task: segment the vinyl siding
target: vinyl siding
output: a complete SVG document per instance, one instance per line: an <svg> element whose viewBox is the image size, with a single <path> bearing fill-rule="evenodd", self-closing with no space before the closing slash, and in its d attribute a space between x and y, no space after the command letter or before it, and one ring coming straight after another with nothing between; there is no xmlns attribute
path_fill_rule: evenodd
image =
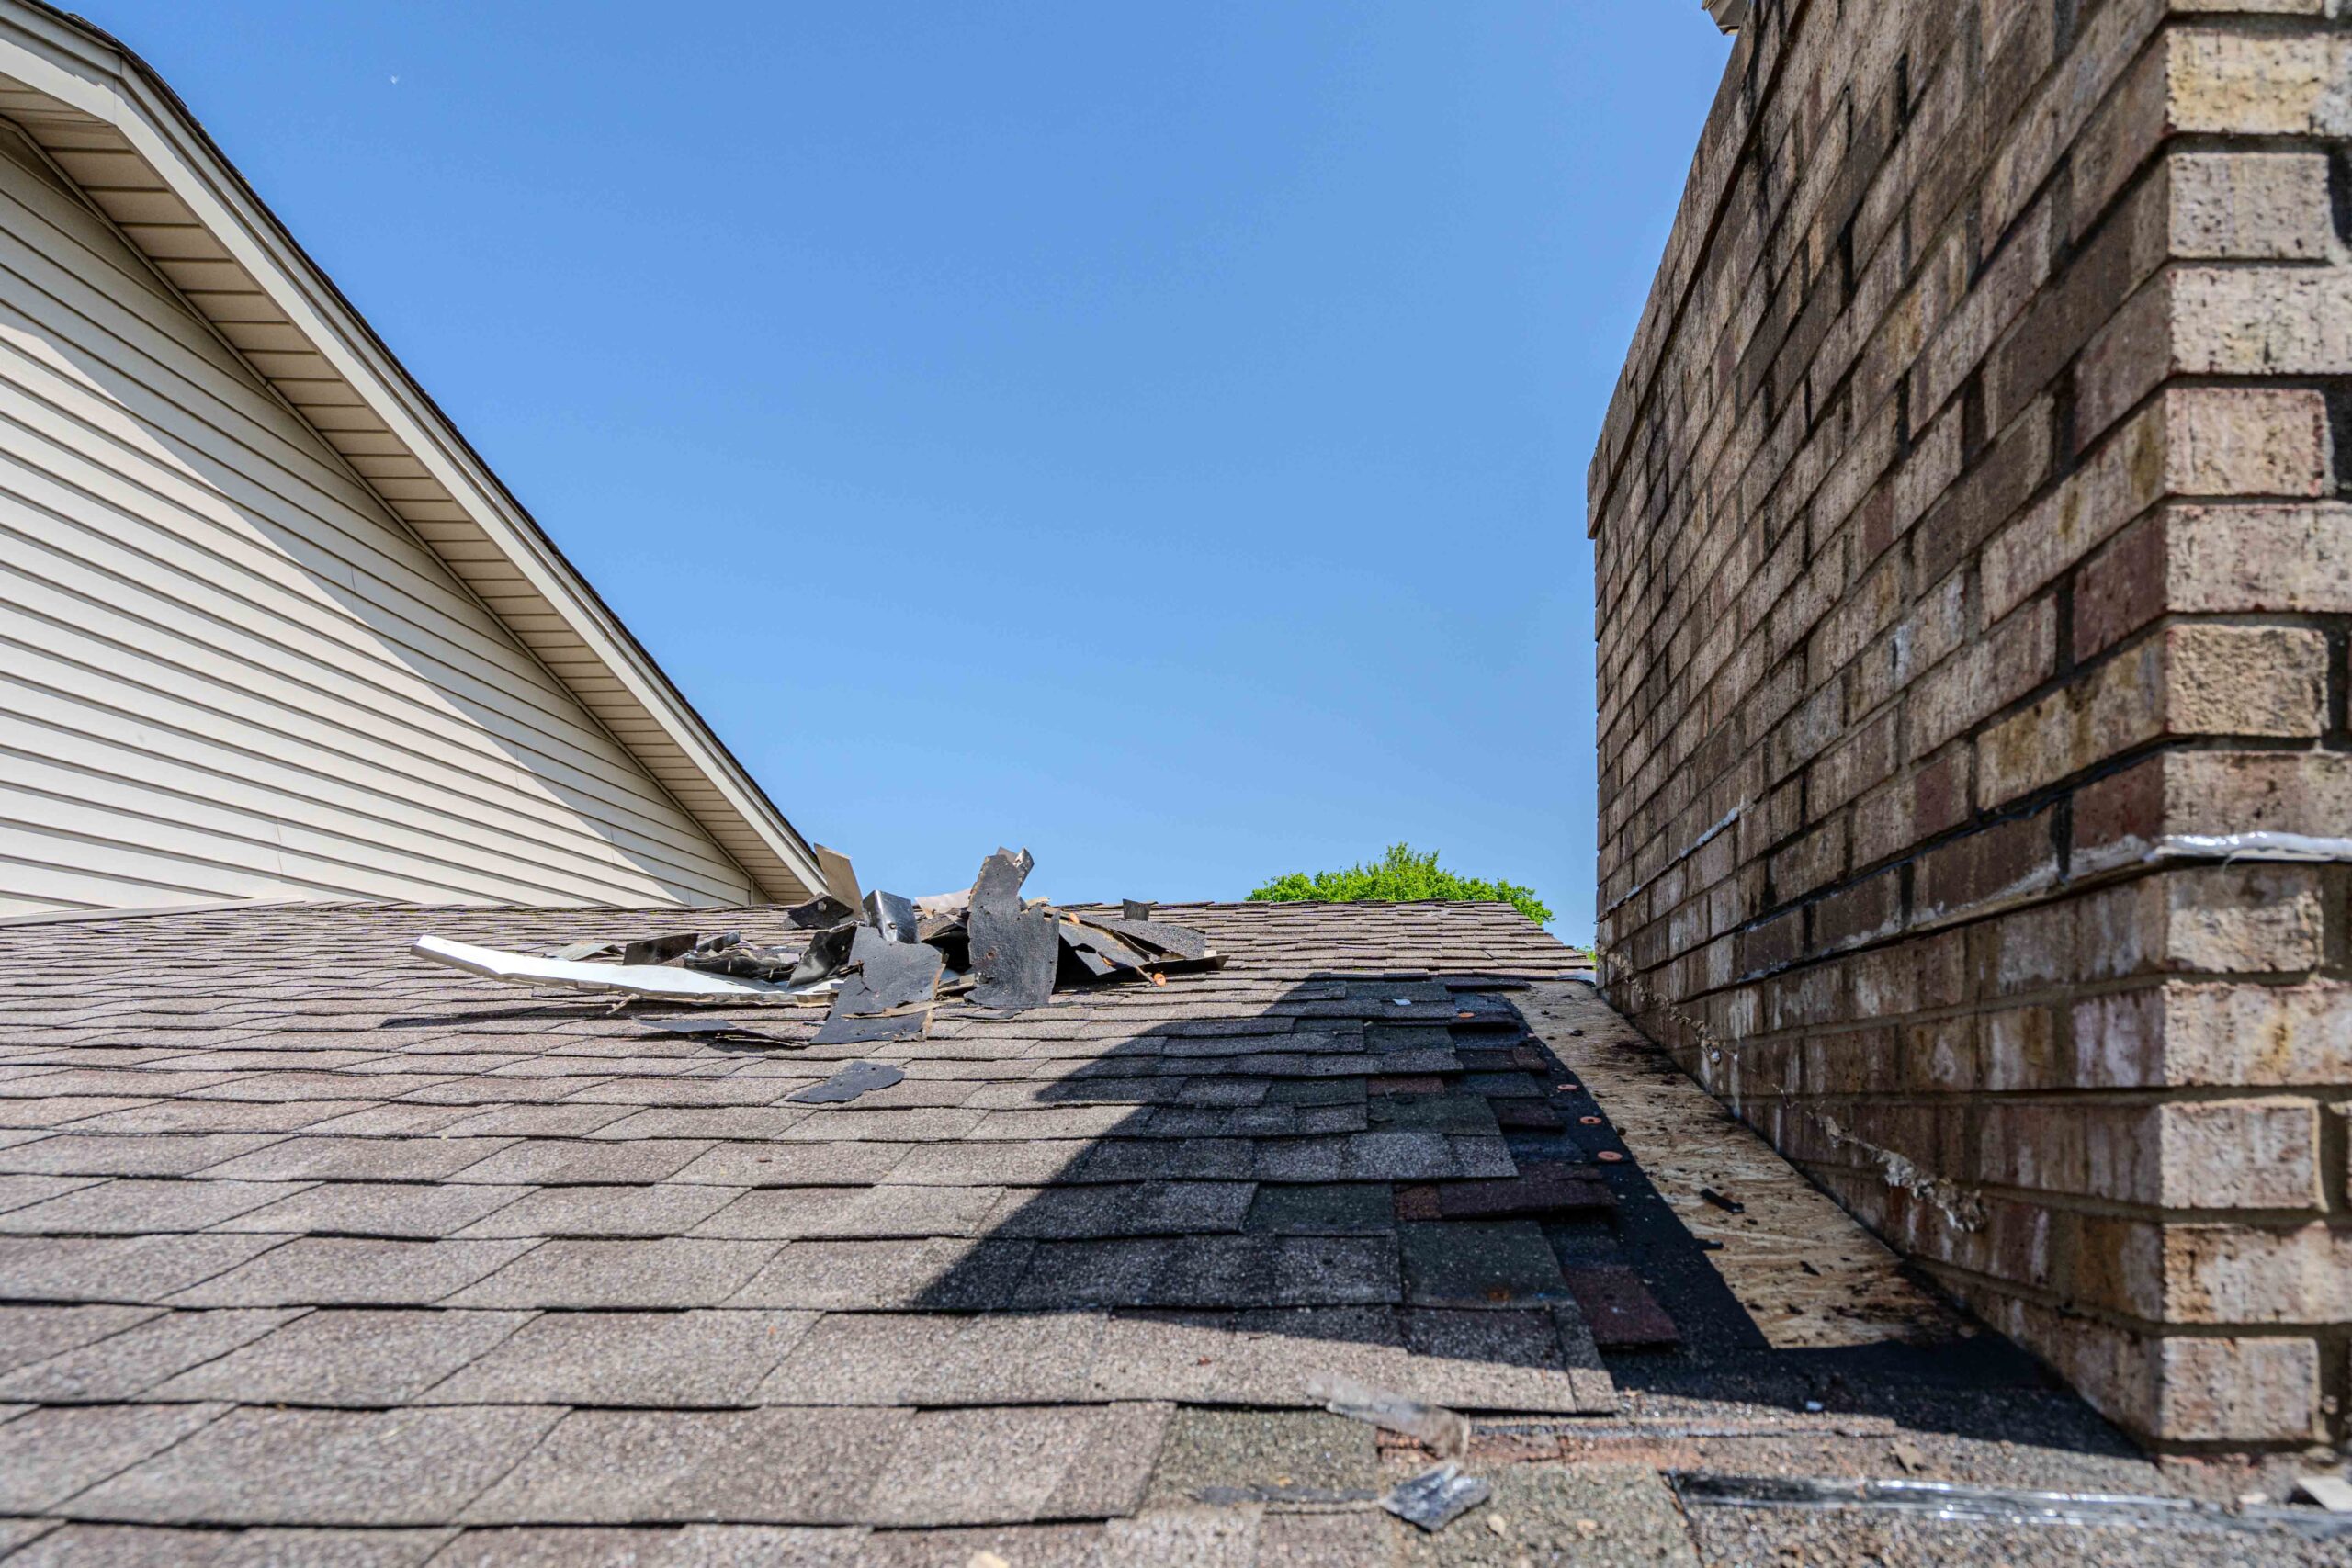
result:
<svg viewBox="0 0 2352 1568"><path fill-rule="evenodd" d="M754 895L741 871L376 496L96 216L16 156L0 156L0 913L252 898L341 897L545 905L745 902Z"/></svg>

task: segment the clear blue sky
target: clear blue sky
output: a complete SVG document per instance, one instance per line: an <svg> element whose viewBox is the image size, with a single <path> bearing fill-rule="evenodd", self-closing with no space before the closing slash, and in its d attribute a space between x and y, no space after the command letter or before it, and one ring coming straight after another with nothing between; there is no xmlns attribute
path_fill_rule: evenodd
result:
<svg viewBox="0 0 2352 1568"><path fill-rule="evenodd" d="M917 894L963 884L1000 840L1037 852L1033 892L1061 897L1236 897L1270 874L1352 863L1407 839L1464 872L1532 884L1577 941L1593 927L1592 602L1582 481L1728 47L1692 0L1210 0L1159 6L876 0L689 6L363 0L75 0L153 64L806 834L850 851L865 882Z"/></svg>

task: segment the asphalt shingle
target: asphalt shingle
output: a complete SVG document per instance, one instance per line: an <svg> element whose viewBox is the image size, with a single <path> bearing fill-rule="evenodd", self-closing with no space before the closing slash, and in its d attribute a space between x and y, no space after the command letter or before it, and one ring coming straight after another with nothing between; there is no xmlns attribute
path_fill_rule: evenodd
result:
<svg viewBox="0 0 2352 1568"><path fill-rule="evenodd" d="M74 1497L72 1517L157 1523L380 1526L439 1525L453 1520L470 1500L514 1469L560 1419L562 1412L539 1406L405 1408L380 1412L242 1408L229 1412L176 1445ZM159 1413L219 1412L219 1406L138 1406Z"/></svg>
<svg viewBox="0 0 2352 1568"><path fill-rule="evenodd" d="M515 1260L446 1300L450 1306L669 1309L716 1305L735 1294L779 1250L775 1243L673 1237L636 1240L559 1240L537 1243L440 1243L510 1249Z"/></svg>
<svg viewBox="0 0 2352 1568"><path fill-rule="evenodd" d="M328 1309L308 1314L220 1358L193 1367L153 1389L153 1399L238 1399L259 1403L334 1406L386 1407L405 1404L494 1348L530 1317L529 1313Z"/></svg>
<svg viewBox="0 0 2352 1568"><path fill-rule="evenodd" d="M1308 1411L1317 1371L1488 1409L1569 1412L1608 1395L1572 1302L1427 1309L1492 1287L1470 1229L1408 1244L1396 1187L1518 1173L1486 1096L1460 1090L1464 1049L1506 1076L1490 1022L1463 1039L1433 968L1556 974L1566 953L1510 910L1435 906L1334 911L1261 906L1178 910L1229 955L1224 971L1076 995L1012 1018L944 1004L929 1036L838 1047L761 1048L660 1032L594 997L528 997L406 958L417 924L510 948L674 929L677 913L256 909L0 930L0 942L84 1005L0 1012L37 1061L0 1060L0 1390L20 1413L0 1431L45 1456L22 1471L20 1504L68 1520L42 1547L65 1561L344 1562L707 1563L963 1562L996 1540L1019 1561L1368 1562L1363 1520L1289 1518L1169 1494L1138 1517L1169 1422L1183 1402ZM786 1100L854 1058L887 1062L904 1079L846 1104ZM775 910L727 912L752 941L786 935ZM816 1021L786 1009L760 1023L805 1040ZM1436 1087L1422 1096L1368 1093L1372 1078Z"/></svg>
<svg viewBox="0 0 2352 1568"><path fill-rule="evenodd" d="M172 1295L171 1304L185 1306L367 1305L431 1305L528 1253L534 1242L511 1240L401 1240L306 1235L288 1239L254 1260Z"/></svg>
<svg viewBox="0 0 2352 1568"><path fill-rule="evenodd" d="M19 1369L0 1380L1 1396L59 1402L120 1401L137 1399L174 1375L232 1351L299 1315L299 1309L234 1309L222 1311L159 1313L119 1333Z"/></svg>
<svg viewBox="0 0 2352 1568"><path fill-rule="evenodd" d="M219 1404L154 1405L51 1405L0 1424L0 1511L28 1514L52 1511L90 1487L173 1445L222 1416L228 1407Z"/></svg>
<svg viewBox="0 0 2352 1568"><path fill-rule="evenodd" d="M881 1409L763 1409L746 1411L575 1411L496 1484L464 1509L464 1518L474 1523L605 1523L721 1521L751 1523L833 1524L860 1522L876 1477L903 1436L910 1412Z"/></svg>
<svg viewBox="0 0 2352 1568"><path fill-rule="evenodd" d="M431 1403L716 1406L759 1402L752 1396L776 1362L793 1353L818 1318L815 1314L747 1310L672 1313L579 1311L548 1313L533 1318L504 1341L430 1388ZM504 1315L449 1313L448 1316Z"/></svg>

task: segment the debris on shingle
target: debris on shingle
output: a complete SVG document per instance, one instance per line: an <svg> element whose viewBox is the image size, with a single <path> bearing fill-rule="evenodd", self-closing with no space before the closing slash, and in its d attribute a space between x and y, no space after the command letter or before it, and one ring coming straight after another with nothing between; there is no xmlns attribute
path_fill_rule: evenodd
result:
<svg viewBox="0 0 2352 1568"><path fill-rule="evenodd" d="M927 1007L873 1016L835 1016L828 1018L810 1043L817 1045L864 1044L920 1038L927 1032L932 1010Z"/></svg>
<svg viewBox="0 0 2352 1568"><path fill-rule="evenodd" d="M1035 862L1025 850L1017 856L1001 848L985 861L973 888L968 918L972 967L978 979L970 998L975 1004L1012 1012L1041 1005L1052 995L1058 962L1058 941L1055 932L1056 920L1051 909L1025 908L1018 893Z"/></svg>
<svg viewBox="0 0 2352 1568"><path fill-rule="evenodd" d="M1487 1500L1492 1489L1485 1480L1462 1473L1458 1466L1449 1461L1399 1484L1379 1501L1381 1507L1432 1534L1443 1529L1460 1516Z"/></svg>
<svg viewBox="0 0 2352 1568"><path fill-rule="evenodd" d="M1075 915L1065 915L1055 928L1066 956L1093 979L1105 979L1123 972L1140 973L1149 962L1147 956L1108 931L1082 922Z"/></svg>
<svg viewBox="0 0 2352 1568"><path fill-rule="evenodd" d="M862 905L863 897L853 866L848 857L823 845L812 845L825 886L826 893L853 911Z"/></svg>
<svg viewBox="0 0 2352 1568"><path fill-rule="evenodd" d="M922 1037L938 999L967 996L977 1005L1012 1014L1049 1001L1058 985L1143 980L1161 984L1169 972L1220 967L1224 961L1202 933L1175 925L1057 909L1019 897L1034 857L1001 848L985 861L970 892L909 898L880 889L861 896L846 858L820 850L830 891L783 912L792 926L809 934L799 948L747 943L738 931L572 942L543 959L425 936L411 952L488 977L523 984L551 983L664 999L786 1002L831 1008L814 1042L777 1037L741 1025L694 1026L660 1021L658 1029L792 1046L876 1043Z"/></svg>
<svg viewBox="0 0 2352 1568"><path fill-rule="evenodd" d="M854 928L850 973L844 978L830 1016L833 1018L876 1016L898 1009L932 1002L944 965L938 950L918 943L899 941L871 924Z"/></svg>
<svg viewBox="0 0 2352 1568"><path fill-rule="evenodd" d="M1467 1419L1456 1412L1386 1390L1378 1389L1336 1374L1320 1374L1308 1380L1307 1394L1324 1403L1326 1410L1415 1438L1442 1459L1466 1453L1472 1434Z"/></svg>
<svg viewBox="0 0 2352 1568"><path fill-rule="evenodd" d="M1504 1029L1521 1032L1526 1025L1517 1009L1502 998L1474 992L1455 992L1449 998L1454 1010L1453 1026L1460 1029Z"/></svg>
<svg viewBox="0 0 2352 1568"><path fill-rule="evenodd" d="M807 930L831 929L845 921L854 920L857 908L828 894L821 894L806 903L789 908L784 911L786 918L797 928Z"/></svg>
<svg viewBox="0 0 2352 1568"><path fill-rule="evenodd" d="M1135 945L1156 950L1169 958L1189 962L1202 962L1214 956L1205 936L1190 929L1129 916L1117 918L1091 915L1083 917L1087 923Z"/></svg>
<svg viewBox="0 0 2352 1568"><path fill-rule="evenodd" d="M683 957L695 949L701 940L697 932L682 932L629 942L623 945L619 962L629 966L663 964Z"/></svg>
<svg viewBox="0 0 2352 1568"><path fill-rule="evenodd" d="M917 942L920 918L912 902L898 895L877 889L868 893L864 902L866 923L878 931L891 942L910 944Z"/></svg>
<svg viewBox="0 0 2352 1568"><path fill-rule="evenodd" d="M804 951L744 943L740 933L730 932L704 939L678 957L678 962L687 968L775 983L807 985L825 976L815 974L797 979Z"/></svg>
<svg viewBox="0 0 2352 1568"><path fill-rule="evenodd" d="M830 929L813 933L800 959L792 972L792 984L808 987L833 976L849 961L858 926L854 922L846 922Z"/></svg>
<svg viewBox="0 0 2352 1568"><path fill-rule="evenodd" d="M887 1064L860 1061L849 1064L822 1083L809 1087L787 1097L792 1103L845 1103L875 1090L890 1087L903 1081L905 1075L903 1069Z"/></svg>
<svg viewBox="0 0 2352 1568"><path fill-rule="evenodd" d="M663 1032L720 1042L754 1043L788 1048L803 1048L810 1042L777 1034L761 1027L732 1019L689 1017L642 1017L634 1021L650 1028Z"/></svg>
<svg viewBox="0 0 2352 1568"><path fill-rule="evenodd" d="M2299 1476L2290 1494L2290 1500L2315 1505L2332 1513L2352 1514L2352 1483L2341 1476L2321 1473Z"/></svg>
<svg viewBox="0 0 2352 1568"><path fill-rule="evenodd" d="M550 984L668 999L786 1002L796 999L793 987L666 965L633 965L536 958L426 935L419 938L410 950L413 955L493 979L526 985Z"/></svg>

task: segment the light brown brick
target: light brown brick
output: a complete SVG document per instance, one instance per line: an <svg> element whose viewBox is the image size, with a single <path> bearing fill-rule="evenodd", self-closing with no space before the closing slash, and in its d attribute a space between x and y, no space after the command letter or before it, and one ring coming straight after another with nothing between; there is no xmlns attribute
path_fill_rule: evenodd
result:
<svg viewBox="0 0 2352 1568"><path fill-rule="evenodd" d="M1939 920L2016 901L2055 886L2059 867L2047 813L1984 829L1921 855L1914 873L1914 914L1919 922Z"/></svg>
<svg viewBox="0 0 2352 1568"><path fill-rule="evenodd" d="M2170 254L2182 259L2316 260L2331 254L2331 201L2326 158L2319 152L2176 152L2166 160Z"/></svg>
<svg viewBox="0 0 2352 1568"><path fill-rule="evenodd" d="M1813 943L1816 951L1830 952L1887 938L1902 929L1903 916L1899 870L1891 870L1868 877L1823 899L1814 910Z"/></svg>
<svg viewBox="0 0 2352 1568"><path fill-rule="evenodd" d="M1936 750L2040 684L2054 669L2057 619L2054 605L2046 599L2029 605L1917 682L1906 700L1909 745L1915 758Z"/></svg>
<svg viewBox="0 0 2352 1568"><path fill-rule="evenodd" d="M2133 525L2085 564L2075 589L2075 651L2079 659L2097 653L2161 615L2177 613L2352 613L2352 507L2333 502L2304 505L2168 506Z"/></svg>
<svg viewBox="0 0 2352 1568"><path fill-rule="evenodd" d="M2074 807L2073 863L2077 873L2109 870L2167 855L2258 852L2263 840L2245 835L2285 834L2292 839L2342 840L2352 821L2352 756L2340 752L2240 752L2199 750L2164 753L2078 790Z"/></svg>
<svg viewBox="0 0 2352 1568"><path fill-rule="evenodd" d="M2310 1338L2165 1338L2156 1346L2155 1384L2158 1407L2152 1429L2175 1442L2286 1443L2307 1441L2314 1435L2320 1389L2318 1348Z"/></svg>
<svg viewBox="0 0 2352 1568"><path fill-rule="evenodd" d="M2278 1086L2342 1082L2352 1076L2352 985L2320 978L2298 985L2277 986L2177 981L2135 990L2086 997L2074 1003L2074 1034L2086 1088Z"/></svg>
<svg viewBox="0 0 2352 1568"><path fill-rule="evenodd" d="M2165 722L2170 733L2293 738L2320 735L2324 729L2329 651L2324 633L2314 626L2249 626L2193 623L2168 627L2161 639L2165 653Z"/></svg>
<svg viewBox="0 0 2352 1568"><path fill-rule="evenodd" d="M2352 1109L2352 874L2290 860L2352 837L2352 751L2342 745L2343 618L2352 615L2352 509L2338 490L2336 378L2352 378L2352 254L2339 235L2329 146L2352 135L2351 0L1992 0L1792 8L1750 36L1711 123L1598 454L1604 888L1658 879L1608 922L1652 999L1643 1018L1759 1130L2135 1432L2173 1442L2262 1443L2352 1435L2321 1396L2343 1394ZM1884 1179L1889 1154L1958 1186L1981 1220L1964 1224ZM1739 823L1707 857L1668 867L1699 830L1736 805ZM1899 138L1884 112L1906 52L1917 118ZM1738 1051L1708 1063L1700 1025Z"/></svg>
<svg viewBox="0 0 2352 1568"><path fill-rule="evenodd" d="M1984 611L1996 620L2110 535L2166 496L2324 495L2333 491L2331 446L2324 397L2313 390L2254 389L2176 389L2112 434L2075 475L1984 547L1983 573Z"/></svg>
<svg viewBox="0 0 2352 1568"><path fill-rule="evenodd" d="M1843 818L1838 818L1817 828L1772 858L1770 875L1774 895L1782 899L1797 898L1843 874L1847 865L1847 828Z"/></svg>
<svg viewBox="0 0 2352 1568"><path fill-rule="evenodd" d="M2173 1226L2163 1234L2164 1315L2171 1321L2209 1324L2328 1324L2352 1320L2352 1230L2316 1223L2278 1229L2206 1224Z"/></svg>
<svg viewBox="0 0 2352 1568"><path fill-rule="evenodd" d="M2195 375L2308 376L2352 373L2352 268L2294 269L2193 266L2175 269L2169 276L2173 367L2177 372Z"/></svg>
<svg viewBox="0 0 2352 1568"><path fill-rule="evenodd" d="M2129 1135L2137 1156L2123 1162L2134 1175L2120 1188L2099 1189L2117 1200L2187 1209L2296 1209L2318 1203L2318 1107L2307 1099L2273 1099L2167 1104L2143 1114L2142 1126Z"/></svg>
<svg viewBox="0 0 2352 1568"><path fill-rule="evenodd" d="M1978 743L1978 784L1984 804L1992 807L2056 781L2136 745L2167 735L2316 736L2324 730L2327 647L2324 634L2312 629L2187 623L2165 628L1985 732Z"/></svg>
<svg viewBox="0 0 2352 1568"><path fill-rule="evenodd" d="M1897 716L1891 711L1860 728L1817 760L1810 768L1808 803L1815 813L1831 811L1887 777L1894 769L1896 754Z"/></svg>
<svg viewBox="0 0 2352 1568"><path fill-rule="evenodd" d="M2326 891L2318 870L2305 865L2225 864L2175 868L2090 894L2074 904L2082 931L2085 979L2123 978L2147 974L2197 971L2244 974L2293 974L2317 967L2324 961Z"/></svg>
<svg viewBox="0 0 2352 1568"><path fill-rule="evenodd" d="M2333 136L2352 135L2352 100L2347 100L2342 85L2352 76L2352 40L2340 34L2312 32L2257 34L2200 28L2177 29L2166 40L2170 124L2179 131Z"/></svg>

